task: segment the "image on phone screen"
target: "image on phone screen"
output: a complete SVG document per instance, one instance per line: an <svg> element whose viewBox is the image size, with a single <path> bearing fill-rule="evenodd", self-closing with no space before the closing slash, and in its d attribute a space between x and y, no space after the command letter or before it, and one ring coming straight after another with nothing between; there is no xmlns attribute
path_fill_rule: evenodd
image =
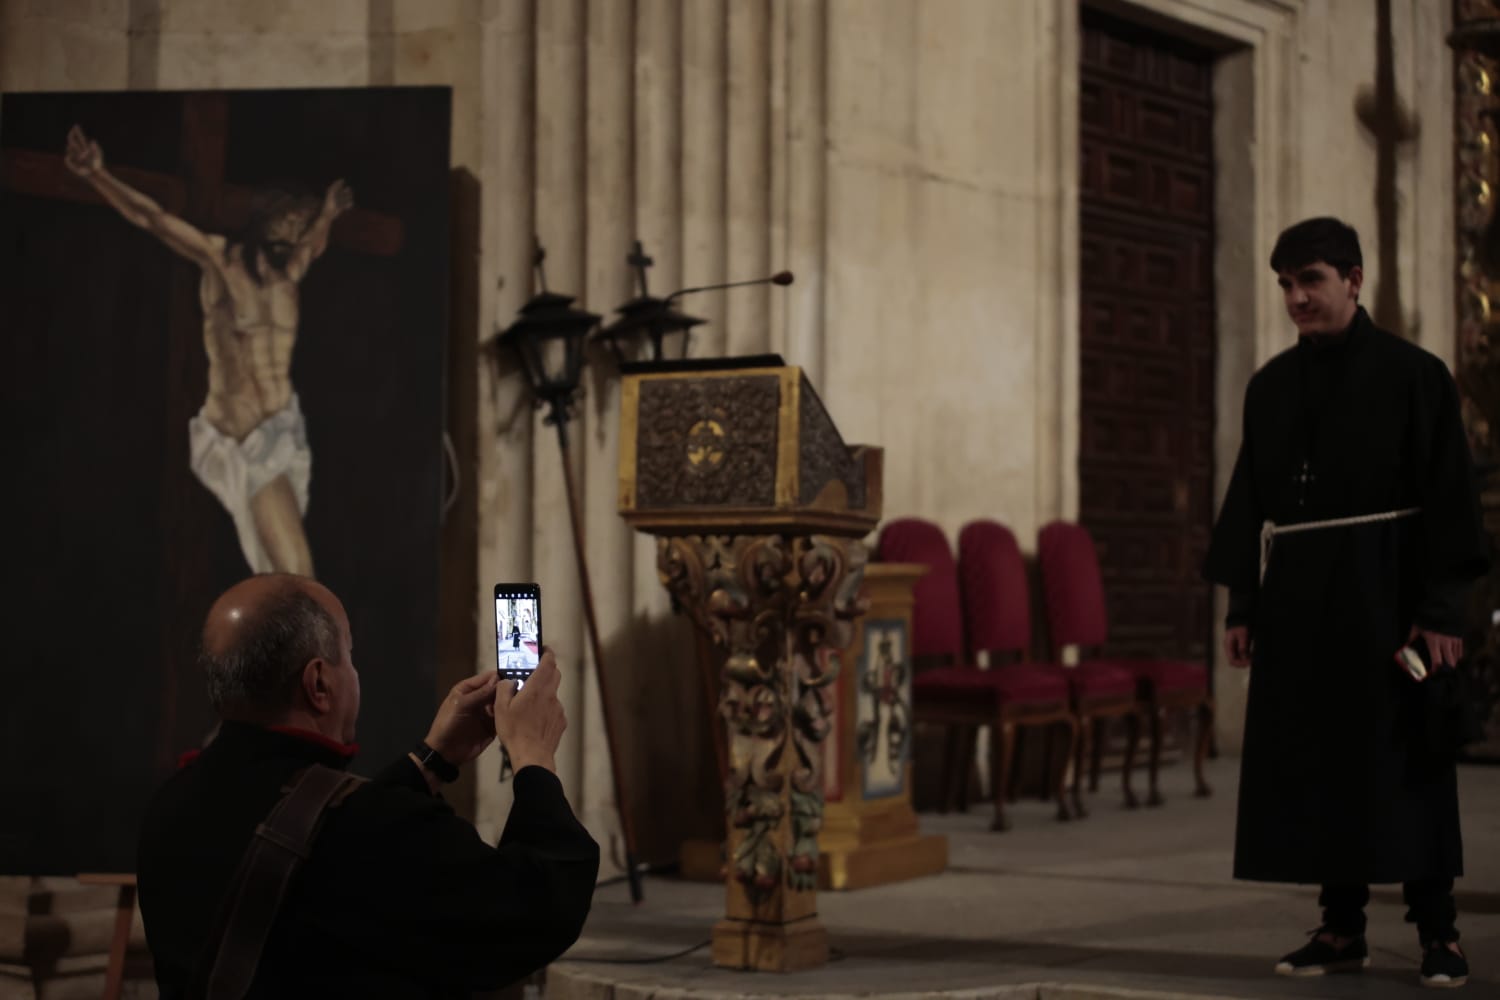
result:
<svg viewBox="0 0 1500 1000"><path fill-rule="evenodd" d="M497 668L501 680L516 680L519 688L537 667L542 646L540 595L538 585L528 584L497 584L495 590L495 605L497 648Z"/></svg>

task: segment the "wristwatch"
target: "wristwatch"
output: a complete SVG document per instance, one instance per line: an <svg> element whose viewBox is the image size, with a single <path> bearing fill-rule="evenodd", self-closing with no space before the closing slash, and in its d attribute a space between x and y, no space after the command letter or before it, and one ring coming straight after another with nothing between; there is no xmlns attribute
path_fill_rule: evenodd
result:
<svg viewBox="0 0 1500 1000"><path fill-rule="evenodd" d="M424 741L418 743L412 752L422 766L429 770L445 783L451 783L459 778L459 768L448 761Z"/></svg>

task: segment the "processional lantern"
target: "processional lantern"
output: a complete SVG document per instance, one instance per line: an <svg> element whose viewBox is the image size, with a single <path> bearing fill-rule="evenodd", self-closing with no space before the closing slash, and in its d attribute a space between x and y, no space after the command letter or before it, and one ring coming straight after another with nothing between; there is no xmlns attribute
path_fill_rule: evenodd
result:
<svg viewBox="0 0 1500 1000"><path fill-rule="evenodd" d="M680 289L663 298L649 294L647 270L655 261L645 253L642 243L638 238L626 262L636 271L638 295L616 309L620 317L595 335L595 340L607 348L618 364L682 360L688 357L692 328L705 323L704 319L683 313L675 308L676 299L699 292L763 284L789 285L794 281L791 271L783 271L766 278L720 283Z"/></svg>
<svg viewBox="0 0 1500 1000"><path fill-rule="evenodd" d="M558 426L560 434L566 437L565 426L577 397L585 356L585 342L601 316L573 307L574 297L547 291L544 268L545 250L538 244L533 263L540 290L520 310L520 315L498 338L499 346L514 352L519 358L537 406L549 408L545 421Z"/></svg>
<svg viewBox="0 0 1500 1000"><path fill-rule="evenodd" d="M544 421L556 427L588 638L600 694L600 706L610 761L614 795L624 846L623 864L633 902L640 903L643 898L640 866L637 862L635 834L622 773L603 654L597 622L584 543L582 519L569 449L567 430L580 385L587 338L601 317L572 306L575 298L547 291L544 268L545 252L538 241L532 263L540 290L521 308L519 317L496 339L499 348L511 350L519 357L536 405L549 409Z"/></svg>
<svg viewBox="0 0 1500 1000"><path fill-rule="evenodd" d="M681 292L665 298L649 295L647 272L654 260L646 255L641 241L637 239L627 261L636 272L638 295L618 308L619 319L598 332L595 339L604 345L620 365L642 360L658 361L687 358L692 328L705 322L702 318L687 315L674 308L673 301Z"/></svg>

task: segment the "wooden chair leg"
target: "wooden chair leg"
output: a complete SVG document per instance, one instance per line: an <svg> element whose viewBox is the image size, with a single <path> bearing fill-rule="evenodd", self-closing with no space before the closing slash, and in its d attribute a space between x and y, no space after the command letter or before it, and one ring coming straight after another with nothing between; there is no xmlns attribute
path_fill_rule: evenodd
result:
<svg viewBox="0 0 1500 1000"><path fill-rule="evenodd" d="M1056 734L1053 727L1049 726L1043 728L1038 735L1041 737L1042 779L1038 794L1038 801L1047 801L1051 796L1052 784L1051 777L1054 773Z"/></svg>
<svg viewBox="0 0 1500 1000"><path fill-rule="evenodd" d="M1102 718L1093 720L1094 731L1091 735L1091 750L1089 788L1090 793L1097 793L1098 789L1102 762L1102 755L1104 742L1103 733L1107 720Z"/></svg>
<svg viewBox="0 0 1500 1000"><path fill-rule="evenodd" d="M1075 756L1075 751L1078 740L1078 724L1075 718L1069 717L1064 720L1066 739L1063 753L1059 756L1056 781L1052 786L1057 802L1058 812L1057 817L1059 821L1067 821L1072 819L1073 815L1070 809L1066 792L1066 782L1069 770Z"/></svg>
<svg viewBox="0 0 1500 1000"><path fill-rule="evenodd" d="M1024 773L1027 766L1027 759L1031 751L1032 742L1027 731L1018 726L1015 736L1011 758L1011 773ZM1016 804L1019 794L1019 784L1013 780L1007 784L1007 804Z"/></svg>
<svg viewBox="0 0 1500 1000"><path fill-rule="evenodd" d="M963 726L957 774L957 801L959 814L967 813L970 803L970 789L973 781L978 731L978 726Z"/></svg>
<svg viewBox="0 0 1500 1000"><path fill-rule="evenodd" d="M1160 793L1158 783L1161 749L1165 717L1165 710L1153 702L1149 709L1150 739L1148 769L1148 796L1146 802L1148 808L1163 805L1164 800Z"/></svg>
<svg viewBox="0 0 1500 1000"><path fill-rule="evenodd" d="M1006 720L999 720L993 730L993 771L992 780L994 795L995 815L990 828L996 832L1010 829L1010 822L1005 813L1005 804L1008 797L1016 735L1014 723Z"/></svg>
<svg viewBox="0 0 1500 1000"><path fill-rule="evenodd" d="M1126 809L1136 809L1139 803L1131 786L1132 772L1140 734L1140 713L1136 711L1125 715L1126 729L1126 742L1122 772L1122 784Z"/></svg>
<svg viewBox="0 0 1500 1000"><path fill-rule="evenodd" d="M1198 707L1198 718L1199 730L1194 763L1196 787L1195 793L1196 797L1205 798L1211 796L1212 790L1206 781L1204 770L1205 762L1212 738L1215 713L1212 700L1206 697Z"/></svg>
<svg viewBox="0 0 1500 1000"><path fill-rule="evenodd" d="M1089 760L1095 720L1084 714L1079 720L1074 757L1075 762L1072 789L1074 815L1078 818L1085 818L1088 814L1082 799L1082 787L1086 761Z"/></svg>
<svg viewBox="0 0 1500 1000"><path fill-rule="evenodd" d="M944 747L940 777L938 811L944 815L950 811L954 795L953 778L957 755L957 746L959 738L958 726L946 725L944 729Z"/></svg>

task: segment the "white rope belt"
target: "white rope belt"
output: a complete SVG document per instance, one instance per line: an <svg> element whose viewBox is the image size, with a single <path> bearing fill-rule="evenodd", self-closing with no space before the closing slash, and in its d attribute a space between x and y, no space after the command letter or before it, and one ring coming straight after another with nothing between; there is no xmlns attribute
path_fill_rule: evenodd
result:
<svg viewBox="0 0 1500 1000"><path fill-rule="evenodd" d="M1262 524L1261 539L1260 580L1262 584L1267 569L1274 539L1278 535L1315 530L1357 526L1366 524L1392 521L1420 514L1420 507L1342 518L1305 522L1287 525L1278 525L1268 520Z"/></svg>

